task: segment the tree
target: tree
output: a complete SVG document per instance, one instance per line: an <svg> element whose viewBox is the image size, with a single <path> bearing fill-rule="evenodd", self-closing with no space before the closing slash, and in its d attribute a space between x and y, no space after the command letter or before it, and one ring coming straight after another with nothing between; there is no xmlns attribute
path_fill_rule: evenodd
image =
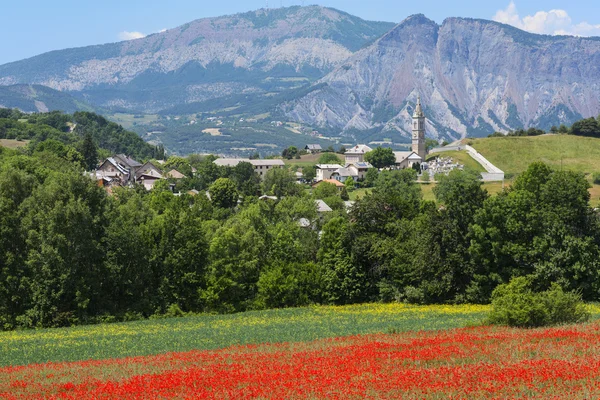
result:
<svg viewBox="0 0 600 400"><path fill-rule="evenodd" d="M435 148L439 147L439 143L438 140L434 139L427 138L426 141L426 150L429 151L434 148Z"/></svg>
<svg viewBox="0 0 600 400"><path fill-rule="evenodd" d="M341 164L342 162L338 156L335 153L331 152L326 152L328 153L323 153L319 158L318 163L321 164Z"/></svg>
<svg viewBox="0 0 600 400"><path fill-rule="evenodd" d="M92 170L96 168L98 160L98 151L97 146L93 139L92 135L90 133L86 133L83 139L80 152L83 157L86 170Z"/></svg>
<svg viewBox="0 0 600 400"><path fill-rule="evenodd" d="M105 230L106 222L105 210L106 200L105 192L86 176L76 172L53 172L42 185L38 186L27 200L23 204L23 228L27 234L26 241L28 249L26 265L31 274L28 287L31 303L19 321L26 327L48 327L65 326L85 322L88 318L101 312L103 278L106 274L104 268L104 250L101 245Z"/></svg>
<svg viewBox="0 0 600 400"><path fill-rule="evenodd" d="M298 148L294 146L291 146L283 150L282 155L283 158L290 159L296 158L299 155Z"/></svg>
<svg viewBox="0 0 600 400"><path fill-rule="evenodd" d="M348 192L346 188L347 187L343 187L340 193L340 198L344 201L349 201L350 199Z"/></svg>
<svg viewBox="0 0 600 400"><path fill-rule="evenodd" d="M292 196L297 195L302 191L301 186L296 183L296 179L292 172L287 169L281 168L276 168L269 170L265 176L263 183L263 192L270 194L280 198L284 196Z"/></svg>
<svg viewBox="0 0 600 400"><path fill-rule="evenodd" d="M169 172L170 170L174 169L178 171L187 177L192 177L192 168L189 160L183 157L172 156L167 159L162 168L165 172Z"/></svg>
<svg viewBox="0 0 600 400"><path fill-rule="evenodd" d="M348 178L344 183L345 187L345 189L349 192L354 190L356 186L356 182L352 179Z"/></svg>
<svg viewBox="0 0 600 400"><path fill-rule="evenodd" d="M576 122L572 125L571 129L571 133L574 135L585 136L600 137L600 127L598 121L594 118L587 118L589 119L584 119Z"/></svg>
<svg viewBox="0 0 600 400"><path fill-rule="evenodd" d="M302 170L304 179L309 182L313 181L315 179L316 175L316 168L313 164L313 166L308 166L303 168Z"/></svg>
<svg viewBox="0 0 600 400"><path fill-rule="evenodd" d="M260 191L260 178L256 172L253 165L247 162L240 162L234 167L230 178L236 183L239 193L245 196L256 196Z"/></svg>
<svg viewBox="0 0 600 400"><path fill-rule="evenodd" d="M348 223L343 217L337 217L332 219L323 227L322 244L318 256L319 261L323 268L325 293L329 302L337 304L347 304L361 301L365 299L364 287L365 277L362 271L352 262L351 257L344 244L344 240L348 229Z"/></svg>
<svg viewBox="0 0 600 400"><path fill-rule="evenodd" d="M322 199L333 196L337 196L339 193L337 186L331 183L327 182L320 182L313 192L314 199Z"/></svg>
<svg viewBox="0 0 600 400"><path fill-rule="evenodd" d="M379 169L384 168L391 166L395 164L396 160L393 150L390 148L377 147L377 148L365 154L364 158L367 162L371 163L374 167Z"/></svg>
<svg viewBox="0 0 600 400"><path fill-rule="evenodd" d="M236 206L239 197L237 189L235 182L228 178L219 178L210 186L209 191L212 201L215 205L221 208L232 208Z"/></svg>

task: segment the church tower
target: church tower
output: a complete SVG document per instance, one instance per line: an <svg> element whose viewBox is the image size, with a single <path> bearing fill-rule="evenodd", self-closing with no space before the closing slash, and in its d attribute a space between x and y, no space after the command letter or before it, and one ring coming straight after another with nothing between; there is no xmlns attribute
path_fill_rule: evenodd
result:
<svg viewBox="0 0 600 400"><path fill-rule="evenodd" d="M425 130L425 116L422 109L420 96L419 95L413 116L412 141L412 151L419 155L422 159L422 161L425 161L426 155Z"/></svg>

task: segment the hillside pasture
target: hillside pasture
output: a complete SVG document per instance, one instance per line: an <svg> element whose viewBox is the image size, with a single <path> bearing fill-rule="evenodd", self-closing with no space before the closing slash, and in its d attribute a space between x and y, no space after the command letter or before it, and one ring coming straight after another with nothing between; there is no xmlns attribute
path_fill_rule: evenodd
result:
<svg viewBox="0 0 600 400"><path fill-rule="evenodd" d="M469 139L472 146L493 164L508 174L514 175L525 171L532 162L540 161L558 169L562 168L587 174L600 171L600 139L567 135L543 135L532 137L499 137L479 139Z"/></svg>

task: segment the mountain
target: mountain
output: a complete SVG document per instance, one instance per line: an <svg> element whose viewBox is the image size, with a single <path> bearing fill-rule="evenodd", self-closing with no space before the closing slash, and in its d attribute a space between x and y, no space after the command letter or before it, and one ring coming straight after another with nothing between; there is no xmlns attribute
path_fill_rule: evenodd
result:
<svg viewBox="0 0 600 400"><path fill-rule="evenodd" d="M57 110L67 113L72 113L78 111L92 111L93 107L80 100L76 99L69 94L40 85L16 84L18 85L0 86L0 108L17 108L25 112L45 112Z"/></svg>
<svg viewBox="0 0 600 400"><path fill-rule="evenodd" d="M308 124L353 132L357 131L380 132L380 136L389 137L398 133L409 138L412 109L419 93L426 108L429 135L440 138L455 139L467 136L481 136L494 132L533 126L545 128L562 123L571 123L583 117L596 116L600 111L600 38L557 37L532 34L496 22L461 18L448 18L441 26L419 14L408 18L371 45L359 51L314 85L316 89L301 97L284 103L280 108L289 119Z"/></svg>
<svg viewBox="0 0 600 400"><path fill-rule="evenodd" d="M197 20L176 28L131 41L49 52L32 58L0 66L0 84L35 83L74 94L97 106L110 109L155 112L168 108L234 94L270 93L301 86L320 78L342 63L357 50L371 43L393 27L393 23L365 21L338 10L316 6L257 10L242 14Z"/></svg>

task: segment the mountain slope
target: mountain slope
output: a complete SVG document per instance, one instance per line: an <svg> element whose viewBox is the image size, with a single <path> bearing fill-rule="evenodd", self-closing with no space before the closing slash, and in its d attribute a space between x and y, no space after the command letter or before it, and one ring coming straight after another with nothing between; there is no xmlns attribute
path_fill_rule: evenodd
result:
<svg viewBox="0 0 600 400"><path fill-rule="evenodd" d="M292 119L300 122L346 130L380 129L387 136L397 131L408 138L412 108L420 92L429 118L428 129L430 136L456 139L468 135L479 136L493 132L532 126L547 128L554 124L570 123L582 117L597 115L600 110L600 41L596 38L555 37L531 34L509 26L489 21L455 18L448 19L440 26L420 14L408 18L370 46L358 52L317 83L322 87L299 99L284 104L281 109Z"/></svg>
<svg viewBox="0 0 600 400"><path fill-rule="evenodd" d="M78 111L91 111L94 109L89 105L67 94L41 85L34 85L18 84L9 86L0 86L0 108L17 108L25 112L44 112L57 110L67 113L72 113Z"/></svg>
<svg viewBox="0 0 600 400"><path fill-rule="evenodd" d="M353 52L370 43L392 28L395 24L380 22L370 22L333 9L312 6L262 10L229 16L197 20L174 29L151 35L141 39L117 43L51 52L32 58L0 66L0 84L31 83L41 84L60 90L77 93L96 105L153 112L185 103L203 101L236 93L257 93L296 87L322 77L349 57Z"/></svg>

